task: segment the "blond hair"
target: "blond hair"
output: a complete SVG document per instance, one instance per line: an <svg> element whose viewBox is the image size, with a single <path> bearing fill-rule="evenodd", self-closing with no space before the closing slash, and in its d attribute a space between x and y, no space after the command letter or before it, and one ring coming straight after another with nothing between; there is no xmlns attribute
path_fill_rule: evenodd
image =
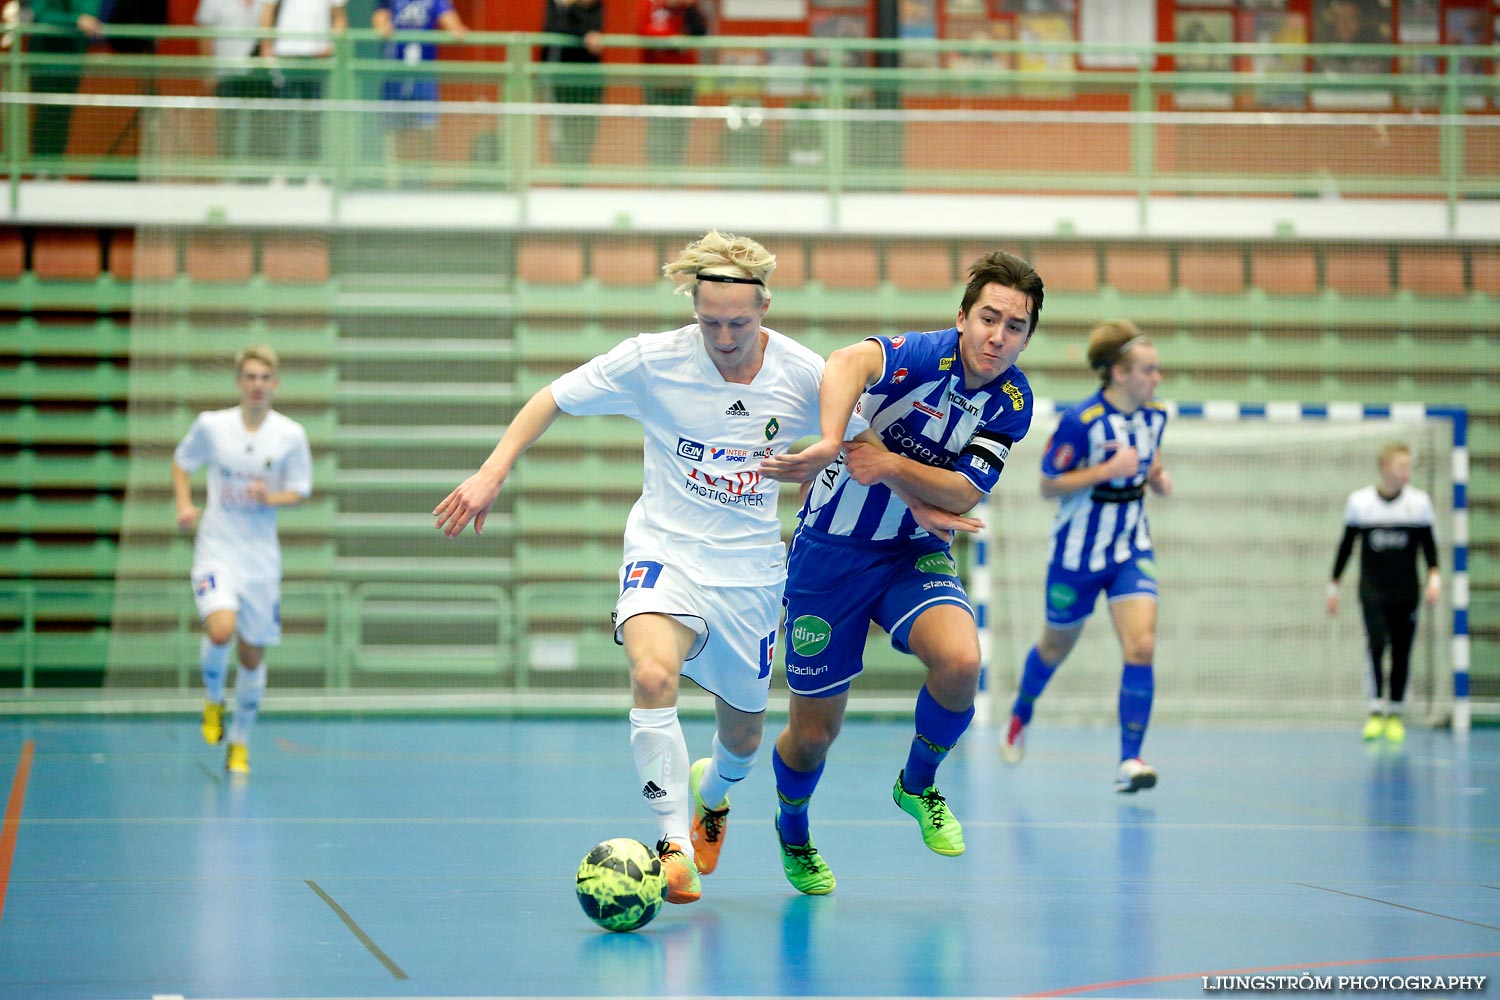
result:
<svg viewBox="0 0 1500 1000"><path fill-rule="evenodd" d="M1392 459L1399 455L1412 456L1412 448L1404 442L1397 442L1393 441L1382 446L1378 454L1378 467L1384 469Z"/></svg>
<svg viewBox="0 0 1500 1000"><path fill-rule="evenodd" d="M1112 370L1115 365L1123 362L1127 353L1136 345L1151 342L1132 321L1123 319L1106 321L1094 327L1089 334L1087 356L1090 366L1106 386L1110 383Z"/></svg>
<svg viewBox="0 0 1500 1000"><path fill-rule="evenodd" d="M267 345L260 344L244 347L236 353L234 365L237 376L242 370L245 362L253 360L261 362L270 368L274 374L279 371L279 356L273 348Z"/></svg>
<svg viewBox="0 0 1500 1000"><path fill-rule="evenodd" d="M776 258L755 240L711 229L707 234L689 244L677 259L664 265L661 272L678 284L677 291L696 299L699 286L699 275L717 275L756 285L758 303L763 303L768 294L765 285L776 266Z"/></svg>

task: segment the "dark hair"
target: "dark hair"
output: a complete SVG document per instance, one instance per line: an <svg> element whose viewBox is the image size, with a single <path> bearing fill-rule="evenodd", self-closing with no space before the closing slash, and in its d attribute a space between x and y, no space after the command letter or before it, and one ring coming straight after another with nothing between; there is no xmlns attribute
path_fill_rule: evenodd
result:
<svg viewBox="0 0 1500 1000"><path fill-rule="evenodd" d="M1044 296L1044 282L1028 261L1004 251L993 251L977 258L968 268L969 278L959 310L965 315L978 299L985 286L992 283L1015 289L1028 297L1031 302L1029 332L1034 332L1038 324Z"/></svg>

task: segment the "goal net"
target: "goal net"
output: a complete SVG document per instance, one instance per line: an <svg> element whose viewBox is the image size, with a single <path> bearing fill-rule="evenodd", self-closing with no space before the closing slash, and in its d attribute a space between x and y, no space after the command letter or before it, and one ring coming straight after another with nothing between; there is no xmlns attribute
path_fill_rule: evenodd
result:
<svg viewBox="0 0 1500 1000"><path fill-rule="evenodd" d="M1400 408L1196 405L1176 405L1163 442L1163 455L1173 478L1173 494L1147 499L1160 586L1153 717L1179 721L1327 721L1359 719L1367 702L1369 677L1357 588L1358 554L1344 572L1339 613L1330 618L1324 597L1351 492L1376 480L1378 449L1388 441L1403 441L1413 448L1413 485L1430 493L1436 510L1439 557L1447 587L1438 608L1422 607L1406 697L1409 719L1438 725L1454 717L1455 655L1463 659L1463 642L1455 640L1454 600L1463 601L1462 586L1454 587L1455 473L1463 468L1453 417ZM992 496L987 517L993 530L988 685L994 718L1006 717L1027 653L1043 629L1045 562L1053 510L1031 482L1012 482ZM1122 656L1102 597L1074 650L1054 677L1038 710L1048 717L1113 723ZM1034 431L1044 440L1062 408L1040 404Z"/></svg>

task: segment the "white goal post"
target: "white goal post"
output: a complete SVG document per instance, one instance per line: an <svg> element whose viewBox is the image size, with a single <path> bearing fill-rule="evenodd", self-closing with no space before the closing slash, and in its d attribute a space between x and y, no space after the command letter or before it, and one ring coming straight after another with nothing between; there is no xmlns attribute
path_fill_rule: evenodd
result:
<svg viewBox="0 0 1500 1000"><path fill-rule="evenodd" d="M1324 594L1342 529L1345 500L1352 491L1375 481L1380 445L1397 439L1413 447L1413 485L1429 492L1434 502L1444 594L1438 609L1423 608L1406 698L1409 719L1468 732L1467 411L1419 404L1172 402L1162 453L1174 480L1173 496L1147 498L1161 589L1154 717L1167 720L1353 723L1362 717L1369 679L1356 587L1357 557L1345 571L1339 615L1327 615ZM1031 435L981 513L987 527L975 542L971 592L980 618L983 665L981 718L1005 719L1027 653L1042 629L1046 549L1054 504L1040 499L1036 479L1040 451L1065 405L1038 399ZM1076 647L1038 703L1038 716L1102 722L1113 719L1121 666L1119 648L1102 598Z"/></svg>

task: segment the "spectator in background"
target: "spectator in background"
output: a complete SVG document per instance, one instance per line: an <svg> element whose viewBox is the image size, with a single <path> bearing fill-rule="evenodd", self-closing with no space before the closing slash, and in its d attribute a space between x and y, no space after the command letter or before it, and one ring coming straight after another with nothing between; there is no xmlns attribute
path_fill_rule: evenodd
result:
<svg viewBox="0 0 1500 1000"><path fill-rule="evenodd" d="M145 26L158 27L168 25L169 19L166 0L101 0L99 7L99 20L105 25L113 25L141 27ZM156 52L156 38L135 36L131 37L111 37L108 41L109 47L115 52L125 54L148 54ZM147 92L155 93L154 85L147 88Z"/></svg>
<svg viewBox="0 0 1500 1000"><path fill-rule="evenodd" d="M255 54L258 43L254 37L221 37L199 39L200 54L213 57L220 63L215 67L214 96L224 99L264 99L274 97L275 91L270 75L262 68L252 68L247 61ZM244 160L266 155L272 140L270 113L263 110L235 110L221 110L216 116L216 133L218 153L223 159ZM252 29L260 26L259 0L200 0L195 17L195 24L208 29Z"/></svg>
<svg viewBox="0 0 1500 1000"><path fill-rule="evenodd" d="M385 101L437 102L439 96L436 78L415 75L413 67L436 59L437 45L428 42L391 40L394 32L444 30L461 39L469 30L454 9L452 0L379 0L372 16L372 27L385 39L384 58L401 61L409 71L383 81L381 97ZM396 186L395 166L403 160L420 164L431 163L436 153L437 115L431 111L391 115L385 135L387 169L391 173L388 186Z"/></svg>
<svg viewBox="0 0 1500 1000"><path fill-rule="evenodd" d="M666 38L681 36L699 37L707 34L707 24L696 0L637 0L636 34L649 37ZM683 163L689 119L661 117L647 119L646 144L648 163L655 165L675 165ZM642 90L645 105L684 106L694 103L694 84L692 80L679 77L648 78ZM673 66L690 65L696 62L696 50L657 48L643 50L643 62L649 66Z"/></svg>
<svg viewBox="0 0 1500 1000"><path fill-rule="evenodd" d="M341 34L347 29L346 0L261 0L260 25L266 29L275 28L277 35L261 40L260 53L263 57L289 61L276 64L280 74L278 89L281 97L300 100L319 100L323 93L323 70L296 64L303 60L326 58L333 53L332 41L326 37L310 37L308 33ZM287 116L291 134L287 152L309 162L319 157L321 118L316 112L300 112Z"/></svg>
<svg viewBox="0 0 1500 1000"><path fill-rule="evenodd" d="M1370 0L1321 0L1316 9L1315 32L1314 40L1318 43L1345 45L1383 45L1391 43L1391 13L1389 4ZM1325 72L1351 74L1390 73L1392 64L1390 55L1372 55L1326 56L1318 61L1318 68Z"/></svg>
<svg viewBox="0 0 1500 1000"><path fill-rule="evenodd" d="M30 52L34 55L65 55L80 58L87 49L91 38L101 35L102 27L99 17L99 0L31 0L32 23L63 29L69 33L65 35L30 35ZM69 104L37 105L33 120L32 151L38 157L60 157L66 152L72 108ZM31 92L39 94L76 94L81 78L81 66L71 65L34 68L30 83Z"/></svg>
<svg viewBox="0 0 1500 1000"><path fill-rule="evenodd" d="M542 59L547 62L576 65L596 65L602 61L601 35L603 22L602 0L548 0L543 32L574 36L577 42L568 45L558 44L545 46ZM552 155L554 163L570 165L585 165L591 162L598 122L597 117L584 115L558 115L553 118ZM552 85L552 99L558 104L598 104L602 100L603 86L598 74L580 72L556 78Z"/></svg>

